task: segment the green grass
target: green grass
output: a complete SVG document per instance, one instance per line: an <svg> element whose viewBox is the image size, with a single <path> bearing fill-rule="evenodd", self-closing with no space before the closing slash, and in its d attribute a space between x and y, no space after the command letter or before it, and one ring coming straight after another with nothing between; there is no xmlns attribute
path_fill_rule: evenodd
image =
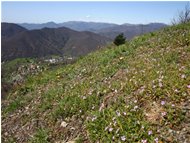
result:
<svg viewBox="0 0 190 143"><path fill-rule="evenodd" d="M116 107L113 107L106 109L102 112L98 112L98 111L91 113L94 116L88 121L87 122L87 127L89 131L90 137L90 139L94 142L98 141L103 142L120 142L123 136L126 138L127 142L137 142L141 139L146 139L150 142L154 142L153 141L155 135L151 135L151 136L148 135L148 131L152 131L153 129L148 124L144 118L143 120L143 113L141 109L138 109L134 110L134 105L130 105L126 106L126 105L127 104L118 102L120 104L113 105Z"/></svg>
<svg viewBox="0 0 190 143"><path fill-rule="evenodd" d="M27 127L26 123L30 123L34 119L41 119L41 124L40 129L31 131L34 138L26 137L26 141L30 140L34 142L48 142L76 140L76 142L120 142L139 143L145 140L150 143L154 142L158 138L159 142L184 142L179 135L172 135L169 130L177 131L181 132L184 126L188 125L188 112L184 108L190 98L190 91L187 87L190 83L190 47L189 43L190 39L190 24L184 24L166 28L160 31L150 33L137 37L133 40L123 45L117 47L113 45L109 45L105 48L81 58L76 63L47 71L35 76L30 76L24 84L16 90L12 92L4 104L6 105L2 112L3 119L2 125L7 124L7 126L2 128L3 141L7 142L13 137L16 138L14 133L9 132L11 128L12 122L8 120L11 115L20 120L16 125ZM60 127L61 121L66 121L68 125L66 128ZM5 131L10 133L11 137L4 136ZM26 115L24 120L19 117ZM18 128L17 133L22 132ZM187 133L181 133L186 137ZM164 101L164 105L160 104Z"/></svg>
<svg viewBox="0 0 190 143"><path fill-rule="evenodd" d="M48 132L47 131L43 129L40 129L36 131L36 133L30 142L33 143L49 143L48 138Z"/></svg>

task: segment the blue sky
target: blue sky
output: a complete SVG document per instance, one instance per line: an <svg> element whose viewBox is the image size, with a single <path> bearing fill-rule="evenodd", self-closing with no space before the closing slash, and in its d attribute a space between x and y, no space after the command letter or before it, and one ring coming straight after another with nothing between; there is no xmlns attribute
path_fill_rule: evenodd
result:
<svg viewBox="0 0 190 143"><path fill-rule="evenodd" d="M59 23L67 21L85 21L104 22L115 23L119 24L126 23L133 23L135 24L140 23L161 22L169 24L171 20L177 13L179 11L183 9L187 3L187 1L185 2L180 1L180 2L132 2L73 2L68 2L64 1L56 2L26 2L22 1L18 2L6 2L2 2L2 22L23 23L25 22L30 23L43 23L47 22L52 21Z"/></svg>

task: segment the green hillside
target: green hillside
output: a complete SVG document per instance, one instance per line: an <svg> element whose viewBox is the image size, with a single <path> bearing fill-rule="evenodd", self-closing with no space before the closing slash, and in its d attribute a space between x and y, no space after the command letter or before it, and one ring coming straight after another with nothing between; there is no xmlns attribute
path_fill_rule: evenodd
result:
<svg viewBox="0 0 190 143"><path fill-rule="evenodd" d="M117 47L112 45L79 59L76 63L65 66L44 72L35 76L30 76L24 84L11 92L7 99L2 101L2 142L19 142L42 143L51 142L62 143L66 142L70 143L77 142L82 142L87 143L91 142L102 143L118 142L137 143L181 143L190 142L190 59L190 23L166 28L161 31L151 33L138 37L122 46Z"/></svg>

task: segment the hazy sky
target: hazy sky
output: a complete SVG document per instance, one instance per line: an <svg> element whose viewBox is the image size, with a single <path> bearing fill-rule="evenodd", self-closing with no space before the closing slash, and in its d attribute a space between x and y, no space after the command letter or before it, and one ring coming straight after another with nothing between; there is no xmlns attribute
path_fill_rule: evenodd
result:
<svg viewBox="0 0 190 143"><path fill-rule="evenodd" d="M172 18L176 15L178 11L182 10L185 6L187 2L2 2L2 21L5 22L21 23L25 22L30 23L43 23L47 22L52 21L59 23L67 21L84 21L105 22L116 23L120 24L125 23L138 23L161 22L169 24Z"/></svg>

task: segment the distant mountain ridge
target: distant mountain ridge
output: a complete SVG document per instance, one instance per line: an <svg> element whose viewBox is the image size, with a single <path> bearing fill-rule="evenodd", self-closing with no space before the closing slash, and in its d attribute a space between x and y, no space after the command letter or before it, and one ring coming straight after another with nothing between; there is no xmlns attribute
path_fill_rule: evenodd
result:
<svg viewBox="0 0 190 143"><path fill-rule="evenodd" d="M45 28L37 30L27 30L23 32L19 32L11 37L10 38L6 38L2 40L2 61L7 60L11 60L16 58L27 57L43 57L49 55L58 55L65 56L63 55L74 56L79 56L87 54L98 49L98 47L103 46L109 41L109 39L100 35L90 32L80 32L72 30L68 28L62 27L58 28ZM17 26L14 23L13 28ZM4 29L2 26L2 30L6 33ZM3 23L4 26L7 23Z"/></svg>
<svg viewBox="0 0 190 143"><path fill-rule="evenodd" d="M25 57L41 57L49 55L58 55L81 56L96 50L98 47L103 46L108 42L114 39L118 34L123 33L126 37L129 40L137 36L148 32L152 32L163 28L168 25L161 23L152 23L144 25L142 24L128 24L126 23L122 25L107 23L85 22L80 22L73 21L69 22L63 23L61 24L71 28L67 28L53 22L50 22L42 24L32 24L34 28L40 28L33 30L28 30L16 24L6 23L1 23L2 29L2 60L11 60L16 58ZM24 26L28 25L26 22ZM72 29L79 29L77 31Z"/></svg>
<svg viewBox="0 0 190 143"><path fill-rule="evenodd" d="M33 30L45 28L54 28L63 27L61 26L60 25L53 22L48 22L46 23L39 24L33 23L20 23L22 24L16 23L19 25L29 30Z"/></svg>
<svg viewBox="0 0 190 143"><path fill-rule="evenodd" d="M113 40L118 34L123 33L126 37L129 40L136 36L149 32L153 32L153 31L162 29L163 28L169 26L163 23L158 23L140 24L133 24L125 23L120 25L112 23L91 22L75 21L68 21L70 22L57 23L51 22L39 24L26 24L28 23L18 24L30 30L33 29L40 29L45 27L54 28L62 27L62 26L78 31L88 31L93 32L112 39Z"/></svg>
<svg viewBox="0 0 190 143"><path fill-rule="evenodd" d="M112 27L99 30L96 31L96 33L100 34L100 35L108 37L112 39L114 39L118 34L123 33L124 33L124 34L128 40L129 40L135 37L136 36L138 36L149 32L153 32L157 30L159 30L163 28L168 26L168 25L161 23L151 23L149 24L125 24L117 26Z"/></svg>
<svg viewBox="0 0 190 143"><path fill-rule="evenodd" d="M19 23L17 24L23 27L24 27L29 30L40 29L47 27L48 28L52 28L65 27L78 31L91 31L91 32L101 29L115 26L118 24L109 23L95 22L91 22L75 21L70 21L61 23L50 22L38 24L32 23Z"/></svg>
<svg viewBox="0 0 190 143"><path fill-rule="evenodd" d="M117 26L117 24L109 23L95 22L91 22L75 21L68 21L70 22L65 22L59 25L66 27L79 31L87 31L96 32L98 30L105 29L103 28L108 28L112 27Z"/></svg>

